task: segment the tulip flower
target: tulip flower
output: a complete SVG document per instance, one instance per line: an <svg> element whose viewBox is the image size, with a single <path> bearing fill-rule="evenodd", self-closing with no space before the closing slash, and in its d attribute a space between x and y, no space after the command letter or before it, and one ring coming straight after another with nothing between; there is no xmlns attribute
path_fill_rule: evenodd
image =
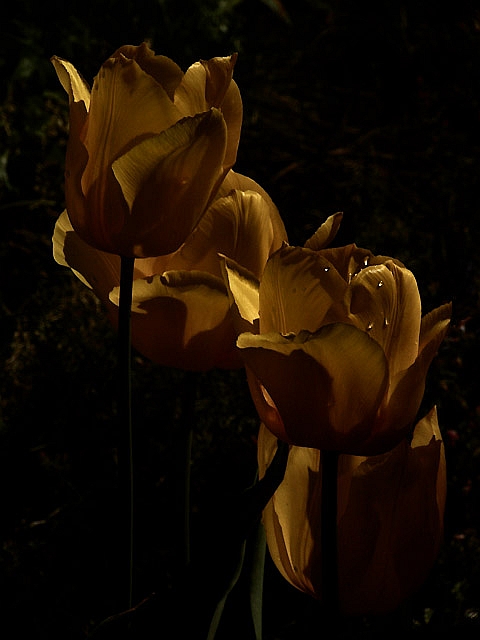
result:
<svg viewBox="0 0 480 640"><path fill-rule="evenodd" d="M451 313L451 304L445 304L422 318L419 291L413 274L398 261L352 245L336 248L320 248L334 235L339 216L333 216L304 247L284 246L270 257L260 283L231 261L225 261L225 275L235 307L248 330L240 334L237 343L246 366L251 393L261 420L279 438L291 444L355 455L374 455L391 449L410 432L423 396L428 368L447 330Z"/></svg>
<svg viewBox="0 0 480 640"><path fill-rule="evenodd" d="M243 366L235 345L236 338L227 290L223 279L218 253L224 254L239 262L252 274L260 278L268 258L286 239L285 229L277 209L265 191L251 179L230 171L216 198L196 228L178 250L168 255L135 260L131 320L132 344L144 356L159 364L190 370L207 370L214 367L235 368ZM112 323L116 326L118 315L120 271L120 258L113 254L101 251L87 244L73 228L65 211L57 222L53 238L55 260L61 265L70 267L77 277L90 287L104 304Z"/></svg>
<svg viewBox="0 0 480 640"><path fill-rule="evenodd" d="M236 55L195 63L184 74L175 62L164 56L158 56L145 44L121 47L104 63L94 80L92 92L71 63L58 57L51 58L57 74L69 97L70 113L70 131L66 157L65 188L66 206L71 225L82 240L98 250L132 258L152 257L173 252L183 243L202 217L236 158L242 118L242 105L239 90L232 78Z"/></svg>
<svg viewBox="0 0 480 640"><path fill-rule="evenodd" d="M405 439L389 452L371 457L340 455L338 471L338 507L337 516L339 603L343 614L360 615L387 613L394 610L421 586L435 563L442 540L446 485L446 475L444 449L435 408L415 426L411 441ZM321 452L317 449L291 446L284 479L263 512L263 520L270 554L281 574L297 589L323 601L330 585L322 585L321 524ZM276 450L277 439L262 425L259 435L258 457L260 478L264 474Z"/></svg>

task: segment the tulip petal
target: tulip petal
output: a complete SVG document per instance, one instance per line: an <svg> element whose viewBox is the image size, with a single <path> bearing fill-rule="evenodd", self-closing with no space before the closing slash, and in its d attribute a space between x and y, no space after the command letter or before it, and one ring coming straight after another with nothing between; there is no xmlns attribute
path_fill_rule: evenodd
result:
<svg viewBox="0 0 480 640"><path fill-rule="evenodd" d="M452 303L447 303L430 312L423 317L421 323L419 352L421 352L432 343L431 349L436 352L441 342L445 336L447 330L450 323L452 312Z"/></svg>
<svg viewBox="0 0 480 640"><path fill-rule="evenodd" d="M159 364L189 370L203 371L216 367L240 367L241 363L235 351L235 338L229 317L229 303L226 291L222 281L206 273L192 271L188 272L171 272L146 279L135 280L133 284L132 311L132 343L137 350L152 361ZM113 303L118 305L120 289L116 288L111 293L110 298Z"/></svg>
<svg viewBox="0 0 480 640"><path fill-rule="evenodd" d="M69 96L69 101L74 103L83 102L85 113L88 112L90 104L90 90L88 85L73 65L69 62L54 55L51 59L59 79L63 87Z"/></svg>
<svg viewBox="0 0 480 640"><path fill-rule="evenodd" d="M345 324L331 324L323 327L313 335L305 331L294 337L286 337L279 334L241 334L237 341L241 356L258 381L267 391L276 407L289 442L301 446L358 454L362 454L362 442L368 438L373 421L386 389L388 378L388 367L382 349L362 331ZM276 424L265 422L277 437L283 437ZM265 407L257 406L261 418L268 418L264 413ZM254 400L258 393L252 393Z"/></svg>
<svg viewBox="0 0 480 640"><path fill-rule="evenodd" d="M375 443L372 452L378 452L378 446L383 450L390 449L398 438L407 435L419 409L423 398L428 370L433 359L448 329L451 311L451 304L446 304L427 315L422 321L422 327L421 350L415 362L405 371L399 371L393 378L376 422L378 429L375 435Z"/></svg>
<svg viewBox="0 0 480 640"><path fill-rule="evenodd" d="M119 285L120 273L120 258L115 255L97 250L83 241L73 229L66 210L59 217L54 228L53 245L54 259L60 265L70 267L74 274L87 286L92 289L97 296L103 303L108 305L109 293L114 287Z"/></svg>
<svg viewBox="0 0 480 640"><path fill-rule="evenodd" d="M364 267L351 282L349 293L350 316L357 326L365 331L382 346L389 362L390 374L392 378L400 371L406 370L417 359L421 318L421 302L415 278L410 271L390 262L383 264Z"/></svg>
<svg viewBox="0 0 480 640"><path fill-rule="evenodd" d="M266 266L260 287L260 326L262 334L277 331L283 334L296 333L302 330L315 331L327 321L342 321L347 318L343 311L343 299L347 286L332 264L319 253L297 247L285 246L271 256Z"/></svg>
<svg viewBox="0 0 480 640"><path fill-rule="evenodd" d="M424 582L436 558L441 541L445 492L445 465L444 450L439 433L436 414L434 410L417 425L411 446L405 441L386 454L369 458L355 469L351 482L348 502L338 526L340 596L344 612L352 614L384 613L395 609ZM359 536L352 536L353 531L359 531Z"/></svg>
<svg viewBox="0 0 480 640"><path fill-rule="evenodd" d="M195 229L178 252L176 259L183 262L185 269L193 268L209 272L221 277L221 270L217 253L225 255L242 265L259 278L272 251L273 231L268 203L256 192L233 191L229 196L217 199L209 208Z"/></svg>
<svg viewBox="0 0 480 640"><path fill-rule="evenodd" d="M234 68L237 58L237 53L227 57L216 57L206 61L202 60L190 66L175 93L175 104L183 115L193 115L215 107L222 111L227 126L228 140L224 163L227 170L235 163L240 134L243 113L241 96L238 88L232 77Z"/></svg>
<svg viewBox="0 0 480 640"><path fill-rule="evenodd" d="M225 283L228 293L230 301L234 310L234 320L238 334L247 331L254 331L258 323L259 297L259 283L255 276L246 269L234 261L224 256L220 256L221 260L220 262Z"/></svg>
<svg viewBox="0 0 480 640"><path fill-rule="evenodd" d="M355 276L364 268L374 260L375 256L368 250L357 247L354 243L340 247L328 248L322 249L321 253L331 263L346 282L350 283Z"/></svg>
<svg viewBox="0 0 480 640"><path fill-rule="evenodd" d="M343 217L343 213L339 212L329 217L306 242L304 247L316 251L323 249L331 243L337 234L339 228Z"/></svg>
<svg viewBox="0 0 480 640"><path fill-rule="evenodd" d="M315 595L313 587L303 568L309 563L313 541L320 542L319 510L320 500L320 475L318 471L320 462L320 451L303 447L291 447L284 479L264 510L262 519L266 533L268 548L274 563L285 578L294 586L302 591ZM258 437L258 452L259 476L263 477L275 453L277 440L262 423ZM311 514L315 519L311 520Z"/></svg>
<svg viewBox="0 0 480 640"><path fill-rule="evenodd" d="M270 217L272 222L274 233L274 238L273 249L275 251L281 247L283 242L287 241L287 235L284 223L277 208L269 194L257 183L252 179L248 177L230 170L227 174L220 187L218 193L219 197L228 195L233 190L250 191L254 191L260 194L265 201L269 204L270 210Z"/></svg>
<svg viewBox="0 0 480 640"><path fill-rule="evenodd" d="M99 179L115 159L132 147L132 143L138 142L142 137L155 135L168 128L180 119L181 115L172 103L164 89L133 60L122 57L111 58L105 62L94 81L86 135L84 142L90 157L82 181L84 193Z"/></svg>
<svg viewBox="0 0 480 640"><path fill-rule="evenodd" d="M154 78L158 84L162 86L172 102L173 102L176 89L181 82L184 75L182 70L174 61L167 57L162 55L156 55L144 41L140 46L125 45L119 48L111 57L116 58L121 55L127 58L134 59L138 64L146 73Z"/></svg>
<svg viewBox="0 0 480 640"><path fill-rule="evenodd" d="M179 247L198 222L204 212L221 176L221 168L224 155L226 130L222 114L217 110L213 109L208 112L184 119L160 134L145 140L114 162L113 169L131 213L122 231L126 243L134 237L136 255L158 255L170 253Z"/></svg>

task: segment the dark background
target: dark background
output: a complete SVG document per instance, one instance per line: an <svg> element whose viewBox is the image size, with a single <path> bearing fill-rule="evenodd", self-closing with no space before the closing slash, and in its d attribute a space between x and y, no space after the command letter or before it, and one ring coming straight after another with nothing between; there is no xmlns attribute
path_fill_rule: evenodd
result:
<svg viewBox="0 0 480 640"><path fill-rule="evenodd" d="M405 637L463 637L480 632L480 503L479 499L480 413L479 381L480 97L480 13L473 4L462 0L443 5L423 0L380 2L285 0L283 4L258 0L161 1L31 2L17 0L2 11L0 26L0 599L1 636L81 640L105 617L117 611L123 561L119 542L115 436L115 337L94 297L70 273L52 260L51 234L63 204L63 166L68 127L67 98L48 59L54 54L70 60L90 84L103 61L119 46L150 40L153 49L174 59L184 70L197 59L239 52L235 75L244 103L244 123L236 170L256 179L273 197L285 222L291 244L303 244L329 214L343 210L345 218L335 244L353 243L402 260L417 276L425 312L452 299L453 325L429 372L423 413L436 403L446 447L448 470L448 496L444 545L429 580L401 611L381 619L353 620L350 637L382 635L402 628ZM133 361L134 422L136 433L136 600L167 590L176 573L176 532L172 520L176 493L173 458L180 419L185 373L156 367L136 354ZM212 372L196 376L192 482L193 556L202 556L216 534L205 525L212 510L220 514L254 478L257 422L242 372ZM322 638L322 618L314 601L292 589L266 560L265 640ZM227 609L222 638L250 640L238 622L242 594L236 590ZM166 619L159 615L148 637L162 637Z"/></svg>

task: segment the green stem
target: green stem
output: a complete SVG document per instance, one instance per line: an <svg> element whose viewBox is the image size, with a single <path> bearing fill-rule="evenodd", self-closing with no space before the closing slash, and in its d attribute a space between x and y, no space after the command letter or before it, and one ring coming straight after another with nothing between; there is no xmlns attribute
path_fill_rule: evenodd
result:
<svg viewBox="0 0 480 640"><path fill-rule="evenodd" d="M321 531L322 583L322 599L324 608L328 615L335 616L339 611L338 566L337 523L337 479L339 454L334 451L321 451L322 468L321 503Z"/></svg>
<svg viewBox="0 0 480 640"><path fill-rule="evenodd" d="M127 510L123 529L125 533L128 558L127 597L126 608L130 610L133 600L133 445L131 394L131 310L134 264L134 258L121 256L119 312L118 319L118 338L119 394L118 403L120 425L119 442L119 468L120 494L121 498L125 497L127 502Z"/></svg>

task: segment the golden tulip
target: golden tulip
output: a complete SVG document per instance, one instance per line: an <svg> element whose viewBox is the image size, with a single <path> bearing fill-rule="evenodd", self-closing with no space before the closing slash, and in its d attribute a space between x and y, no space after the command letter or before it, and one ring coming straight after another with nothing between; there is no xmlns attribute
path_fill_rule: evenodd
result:
<svg viewBox="0 0 480 640"><path fill-rule="evenodd" d="M404 439L392 450L382 455L367 457L341 455L339 459L337 531L339 598L341 611L351 615L387 613L394 610L423 584L434 564L442 541L446 486L446 474L444 450L435 408L415 426L411 442ZM316 449L291 446L284 479L263 512L268 547L273 561L283 576L296 588L322 600L322 588L329 589L329 584L321 585L321 452ZM277 439L262 424L258 449L260 476L264 474L275 452Z"/></svg>
<svg viewBox="0 0 480 640"><path fill-rule="evenodd" d="M243 366L235 345L236 335L233 325L228 294L223 280L218 252L232 257L260 278L269 255L279 248L286 239L285 229L277 209L265 191L251 179L230 171L216 198L196 228L178 250L168 255L135 260L131 320L132 344L142 354L154 362L164 365L191 370L206 370L216 367L231 368ZM117 324L120 275L120 257L98 250L84 242L71 224L65 211L57 221L53 238L55 260L60 264L69 267L103 301L113 325Z"/></svg>
<svg viewBox="0 0 480 640"><path fill-rule="evenodd" d="M57 74L69 97L70 111L70 131L66 155L65 192L67 211L73 228L84 241L97 249L126 257L149 257L170 253L179 247L196 225L212 200L227 172L235 162L242 118L242 104L239 90L232 78L236 55L194 63L185 74L170 58L156 55L145 43L139 46L122 46L103 64L90 89L72 64L58 57L52 58Z"/></svg>
<svg viewBox="0 0 480 640"><path fill-rule="evenodd" d="M449 324L451 305L447 303L422 318L419 291L413 274L397 260L373 254L354 245L329 249L320 249L334 234L339 222L339 215L330 218L307 244L307 248L284 246L269 258L260 283L231 261L225 262L225 275L235 307L244 324L237 343L246 366L251 393L261 419L274 435L291 444L358 455L372 455L385 452L395 446L411 429L423 396L427 371Z"/></svg>

